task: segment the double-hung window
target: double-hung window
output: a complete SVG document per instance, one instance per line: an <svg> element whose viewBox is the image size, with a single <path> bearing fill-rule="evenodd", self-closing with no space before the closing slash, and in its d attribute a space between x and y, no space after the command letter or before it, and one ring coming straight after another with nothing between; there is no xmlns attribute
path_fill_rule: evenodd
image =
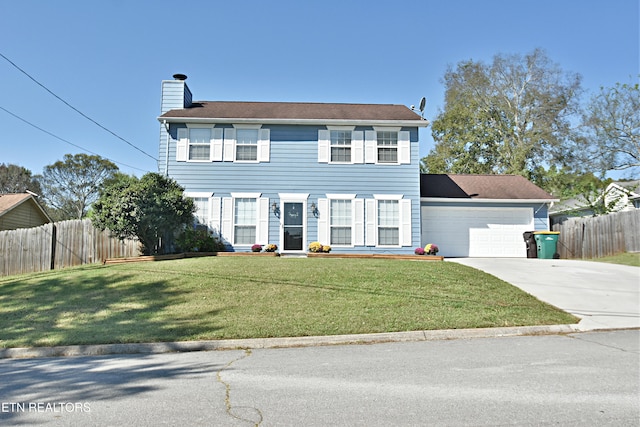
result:
<svg viewBox="0 0 640 427"><path fill-rule="evenodd" d="M195 226L198 229L208 229L208 225L210 218L209 197L194 197L193 200L196 210L194 214L196 222Z"/></svg>
<svg viewBox="0 0 640 427"><path fill-rule="evenodd" d="M234 198L234 215L234 231L234 243L240 245L250 245L256 243L257 215L257 198Z"/></svg>
<svg viewBox="0 0 640 427"><path fill-rule="evenodd" d="M210 151L211 147L210 143L211 137L211 129L207 128L190 128L189 131L188 154L188 160L197 161L210 161Z"/></svg>
<svg viewBox="0 0 640 427"><path fill-rule="evenodd" d="M393 164L398 163L398 132L394 131L377 131L377 163L391 163Z"/></svg>
<svg viewBox="0 0 640 427"><path fill-rule="evenodd" d="M353 212L352 207L352 200L336 199L330 201L330 213L329 218L330 238L330 245L341 246L352 246L352 234L353 220L352 216Z"/></svg>
<svg viewBox="0 0 640 427"><path fill-rule="evenodd" d="M382 246L398 246L400 243L400 211L399 200L377 200L377 206L378 216L377 220L378 230L378 244Z"/></svg>
<svg viewBox="0 0 640 427"><path fill-rule="evenodd" d="M236 129L236 152L235 161L258 161L258 129Z"/></svg>
<svg viewBox="0 0 640 427"><path fill-rule="evenodd" d="M351 131L343 130L330 130L330 161L333 163L351 163L351 154L352 156L351 147Z"/></svg>

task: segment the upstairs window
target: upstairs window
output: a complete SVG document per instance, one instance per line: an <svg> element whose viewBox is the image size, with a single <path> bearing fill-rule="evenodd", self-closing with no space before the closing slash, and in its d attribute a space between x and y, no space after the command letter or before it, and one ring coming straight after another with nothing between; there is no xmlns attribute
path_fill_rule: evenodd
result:
<svg viewBox="0 0 640 427"><path fill-rule="evenodd" d="M351 163L351 131L337 130L330 130L330 151L331 157L330 161L333 163Z"/></svg>
<svg viewBox="0 0 640 427"><path fill-rule="evenodd" d="M188 160L197 161L210 161L210 148L211 133L210 129L202 128L191 128L189 131L188 154Z"/></svg>
<svg viewBox="0 0 640 427"><path fill-rule="evenodd" d="M377 131L377 163L398 163L398 132L392 131Z"/></svg>
<svg viewBox="0 0 640 427"><path fill-rule="evenodd" d="M236 129L236 150L235 161L258 161L258 129Z"/></svg>

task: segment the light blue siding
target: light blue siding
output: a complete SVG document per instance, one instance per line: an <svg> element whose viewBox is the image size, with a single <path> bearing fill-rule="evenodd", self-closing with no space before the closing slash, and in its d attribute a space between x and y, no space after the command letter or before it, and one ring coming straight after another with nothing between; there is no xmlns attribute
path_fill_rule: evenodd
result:
<svg viewBox="0 0 640 427"><path fill-rule="evenodd" d="M307 206L318 203L318 199L325 198L328 193L355 194L358 199L372 199L374 194L402 194L404 199L412 200L411 218L412 222L411 237L413 246L398 248L378 248L372 247L334 248L335 252L363 252L412 253L414 247L420 246L420 206L418 128L404 128L411 134L411 163L398 165L352 164L330 164L318 162L318 131L325 126L307 126L263 125L271 131L270 162L248 163L222 161L201 163L176 161L176 140L178 126L172 125L170 131L173 140L169 144L167 170L168 175L173 178L189 192L212 192L217 197L228 197L233 193L261 193L261 197L268 197L270 206L273 202L280 203L278 193L308 193ZM269 217L269 243L280 243L280 220L270 210ZM307 243L317 240L318 220L307 208ZM160 157L166 157L166 148L161 137ZM373 128L359 127L355 130L368 130ZM229 128L230 124L215 126ZM161 161L161 172L165 164Z"/></svg>

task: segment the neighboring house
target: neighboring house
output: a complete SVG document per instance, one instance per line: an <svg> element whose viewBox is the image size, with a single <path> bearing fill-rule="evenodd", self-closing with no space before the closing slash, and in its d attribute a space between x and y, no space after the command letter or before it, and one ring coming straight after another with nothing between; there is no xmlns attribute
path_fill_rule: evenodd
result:
<svg viewBox="0 0 640 427"><path fill-rule="evenodd" d="M526 257L526 246L523 235L527 231L549 231L548 207L550 203L558 200L520 175L468 175L446 174L422 174L421 181L422 246L431 243L438 245L441 250L439 254L448 257Z"/></svg>
<svg viewBox="0 0 640 427"><path fill-rule="evenodd" d="M590 204L587 196L580 196L555 203L551 206L549 213L552 224L560 224L572 217L583 217L600 215L604 213L624 211L640 208L640 181L620 181L610 183L602 193L595 196L595 200Z"/></svg>
<svg viewBox="0 0 640 427"><path fill-rule="evenodd" d="M53 222L47 214L42 208L31 193L21 193L19 194L0 194L0 231L5 230L12 230L22 228L30 228Z"/></svg>
<svg viewBox="0 0 640 427"><path fill-rule="evenodd" d="M399 105L310 103L193 101L184 75L175 75L174 80L162 81L161 124L159 170L179 183L196 203L198 221L223 239L230 250L247 251L254 244L276 244L282 254L304 254L313 240L331 246L333 252L374 253L412 253L414 248L421 245L419 158L418 130L429 123L407 107Z"/></svg>
<svg viewBox="0 0 640 427"><path fill-rule="evenodd" d="M624 181L612 182L605 191L604 195L605 205L611 207L613 211L626 211L640 208L640 180L634 181Z"/></svg>

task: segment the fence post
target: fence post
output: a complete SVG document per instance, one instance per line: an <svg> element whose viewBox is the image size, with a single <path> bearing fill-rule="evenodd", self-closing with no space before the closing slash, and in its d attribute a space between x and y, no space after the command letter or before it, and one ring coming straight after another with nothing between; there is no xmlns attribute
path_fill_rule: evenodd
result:
<svg viewBox="0 0 640 427"><path fill-rule="evenodd" d="M57 233L57 228L55 223L56 222L52 223L52 229L51 236L52 234L51 247L51 255L50 266L50 270L54 270L55 268L56 247Z"/></svg>

